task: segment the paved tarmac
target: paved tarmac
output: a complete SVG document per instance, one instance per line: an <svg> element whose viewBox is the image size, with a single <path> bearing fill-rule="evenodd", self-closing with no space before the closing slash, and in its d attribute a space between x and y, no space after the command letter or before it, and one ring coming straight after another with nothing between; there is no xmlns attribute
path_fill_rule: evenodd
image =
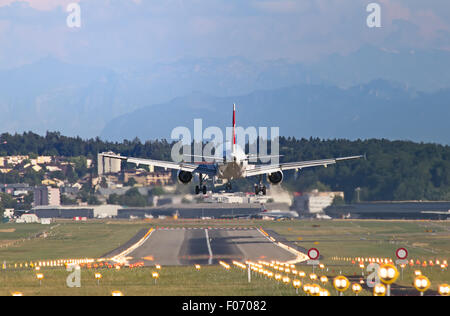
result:
<svg viewBox="0 0 450 316"><path fill-rule="evenodd" d="M130 253L127 257L132 257L131 262L143 261L148 266L157 264L168 265L217 264L220 260L230 261L235 260L244 261L248 259L253 260L264 260L268 261L273 260L285 261L294 260L296 256L272 242L256 229L212 229L198 228L192 229L176 228L172 229L156 229L142 245Z"/></svg>

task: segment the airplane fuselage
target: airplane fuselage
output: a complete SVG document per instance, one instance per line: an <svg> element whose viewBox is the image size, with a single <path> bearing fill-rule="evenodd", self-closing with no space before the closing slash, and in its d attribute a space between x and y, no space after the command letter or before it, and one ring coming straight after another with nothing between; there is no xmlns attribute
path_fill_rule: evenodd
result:
<svg viewBox="0 0 450 316"><path fill-rule="evenodd" d="M167 169L178 170L177 178L180 183L187 184L191 182L194 175L198 175L199 183L195 189L196 194L202 192L206 195L207 187L203 184L207 177L210 179L226 180L227 189L232 190L231 181L248 177L259 176L259 183L255 184L255 194L261 194L266 195L266 187L262 180L265 174L269 183L276 185L281 183L283 179L283 172L286 170L299 170L312 167L321 166L326 167L341 161L365 158L365 155L341 157L335 158L293 162L281 163L278 162L279 155L277 153L267 156L257 156L253 154L246 154L244 149L245 145L241 147L236 142L236 108L233 104L233 128L232 141L225 152L223 157L202 156L205 160L205 162L176 162L122 156L110 152L104 153L99 153L99 175L103 174L105 165L111 165L111 159L118 159L133 163L139 166L140 164ZM259 159L263 160L276 157L275 161L271 160L269 164L249 164Z"/></svg>

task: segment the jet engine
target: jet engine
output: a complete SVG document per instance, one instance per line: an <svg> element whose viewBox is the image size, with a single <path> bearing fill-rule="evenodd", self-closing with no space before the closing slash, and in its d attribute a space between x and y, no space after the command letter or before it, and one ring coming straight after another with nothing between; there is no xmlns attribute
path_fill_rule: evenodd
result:
<svg viewBox="0 0 450 316"><path fill-rule="evenodd" d="M180 183L187 184L191 182L193 177L193 174L190 172L185 171L181 170L179 170L177 176L177 178Z"/></svg>
<svg viewBox="0 0 450 316"><path fill-rule="evenodd" d="M271 184L280 184L282 182L283 178L283 173L280 171L279 171L272 173L268 174L268 179Z"/></svg>

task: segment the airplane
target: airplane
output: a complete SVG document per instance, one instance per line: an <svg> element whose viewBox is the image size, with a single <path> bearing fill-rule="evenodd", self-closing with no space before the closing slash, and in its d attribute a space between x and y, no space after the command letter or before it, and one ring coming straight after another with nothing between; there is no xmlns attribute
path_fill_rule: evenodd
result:
<svg viewBox="0 0 450 316"><path fill-rule="evenodd" d="M218 162L210 163L173 162L122 156L109 152L99 154L99 157L118 159L131 163L156 167L161 167L167 169L178 170L177 177L179 183L188 184L193 180L194 175L198 175L199 183L195 188L195 194L201 193L206 194L207 189L204 183L207 178L226 181L226 188L231 191L232 188L231 181L236 179L259 176L259 183L255 185L255 195L266 195L266 187L263 183L262 176L266 175L269 182L274 185L280 184L283 179L283 171L290 170L299 170L312 167L321 166L325 167L343 161L365 158L365 155L351 156L327 159L273 164L248 164L251 156L245 154L241 147L236 144L236 105L233 103L233 121L232 146L230 155L222 159L220 158Z"/></svg>

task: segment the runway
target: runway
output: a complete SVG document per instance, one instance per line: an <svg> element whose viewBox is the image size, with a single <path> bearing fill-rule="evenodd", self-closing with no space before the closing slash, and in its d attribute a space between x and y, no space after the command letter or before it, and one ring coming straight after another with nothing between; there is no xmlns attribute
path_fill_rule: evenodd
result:
<svg viewBox="0 0 450 316"><path fill-rule="evenodd" d="M148 238L138 247L126 255L129 263L141 261L148 266L157 264L166 265L217 264L220 260L230 261L235 260L243 261L248 260L270 260L287 261L294 260L298 257L293 253L279 246L261 233L258 229L224 229L218 228L214 229L202 228L160 228L154 230Z"/></svg>

